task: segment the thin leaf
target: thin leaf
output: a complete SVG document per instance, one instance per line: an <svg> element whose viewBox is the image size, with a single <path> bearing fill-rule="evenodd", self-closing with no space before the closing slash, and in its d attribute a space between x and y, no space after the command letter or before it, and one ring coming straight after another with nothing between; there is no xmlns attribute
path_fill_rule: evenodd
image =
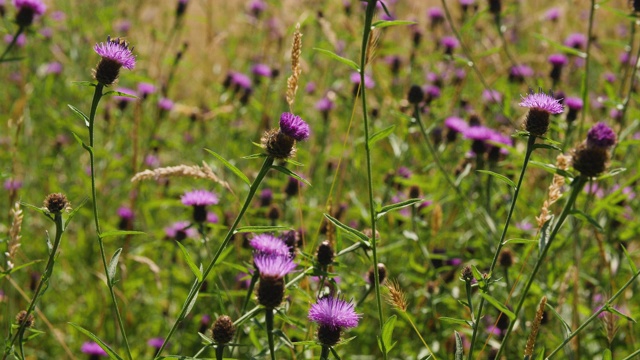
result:
<svg viewBox="0 0 640 360"><path fill-rule="evenodd" d="M85 329L79 325L70 322L69 324L90 338L98 344L109 356L112 359L122 360L122 357L121 357L113 350L99 338L96 335L89 331Z"/></svg>
<svg viewBox="0 0 640 360"><path fill-rule="evenodd" d="M633 318L630 316L619 311L619 310L612 306L608 306L606 310L610 312L616 314L621 317L626 319L626 320L631 322L633 323L637 323L637 321Z"/></svg>
<svg viewBox="0 0 640 360"><path fill-rule="evenodd" d="M463 358L464 353L462 340L458 332L454 330L455 339L456 343L455 360L462 360Z"/></svg>
<svg viewBox="0 0 640 360"><path fill-rule="evenodd" d="M503 245L509 244L507 243L516 244L524 244L535 243L539 241L537 240L528 239L518 238L514 238L512 239L504 240Z"/></svg>
<svg viewBox="0 0 640 360"><path fill-rule="evenodd" d="M190 303L186 304L186 310L184 314L185 318L188 315L193 308L197 300L199 291L198 289L200 285L200 284L198 280L196 280L190 291L190 293L195 292L195 294L192 299Z"/></svg>
<svg viewBox="0 0 640 360"><path fill-rule="evenodd" d="M350 67L354 70L359 72L360 71L359 67L356 62L355 62L351 60L340 56L328 50L317 48L313 48L313 50L315 50L336 60Z"/></svg>
<svg viewBox="0 0 640 360"><path fill-rule="evenodd" d="M338 220L330 215L325 213L324 216L330 221L337 227L355 236L361 240L367 242L369 241L369 239L365 234L342 223Z"/></svg>
<svg viewBox="0 0 640 360"><path fill-rule="evenodd" d="M410 199L400 202L384 206L377 213L377 218L380 218L389 212L410 206L422 201L422 199L414 198L416 199Z"/></svg>
<svg viewBox="0 0 640 360"><path fill-rule="evenodd" d="M466 325L470 326L469 322L467 320L449 317L440 317L437 319L443 322L457 324L462 325Z"/></svg>
<svg viewBox="0 0 640 360"><path fill-rule="evenodd" d="M555 308L548 303L547 302L546 307L550 309L556 318L559 319L561 323L565 329L566 333L569 334L572 332L571 327L562 317L555 309Z"/></svg>
<svg viewBox="0 0 640 360"><path fill-rule="evenodd" d="M48 215L48 211L44 208L38 207L25 202L22 202L21 200L20 205L22 206L36 211L42 214L47 215Z"/></svg>
<svg viewBox="0 0 640 360"><path fill-rule="evenodd" d="M289 230L293 230L293 228L285 226L243 226L245 227L240 227L235 230L234 233L259 233L272 232Z"/></svg>
<svg viewBox="0 0 640 360"><path fill-rule="evenodd" d="M601 176L597 178L597 180L601 180L616 176L621 173L626 171L628 169L624 168L617 168L609 171L608 173Z"/></svg>
<svg viewBox="0 0 640 360"><path fill-rule="evenodd" d="M516 187L516 183L511 180L505 176L501 174L492 171L484 170L476 170L477 172L486 174L496 178L506 183L512 187L514 190Z"/></svg>
<svg viewBox="0 0 640 360"><path fill-rule="evenodd" d="M603 353L603 360L612 360L612 351L611 353L610 349L605 349Z"/></svg>
<svg viewBox="0 0 640 360"><path fill-rule="evenodd" d="M109 95L113 96L117 96L135 99L138 99L138 97L134 95L118 91L112 91L114 90L106 92L101 96L109 96Z"/></svg>
<svg viewBox="0 0 640 360"><path fill-rule="evenodd" d="M393 331L395 327L395 324L397 320L397 315L393 315L387 319L383 326L381 338L385 346L386 352L388 354L397 342L391 343L393 339Z"/></svg>
<svg viewBox="0 0 640 360"><path fill-rule="evenodd" d="M312 184L308 182L308 181L292 171L285 167L277 165L273 165L272 168L296 179L300 181L309 186Z"/></svg>
<svg viewBox="0 0 640 360"><path fill-rule="evenodd" d="M115 274L116 276L117 266L121 252L122 252L122 248L118 248L114 253L109 263L108 268L108 273L112 283L114 282Z"/></svg>
<svg viewBox="0 0 640 360"><path fill-rule="evenodd" d="M589 215L578 209L572 209L570 213L571 214L575 217L588 222L594 226L600 232L604 232L604 230L600 224L593 218Z"/></svg>
<svg viewBox="0 0 640 360"><path fill-rule="evenodd" d="M381 20L375 22L370 26L373 28L379 28L377 29L393 26L406 25L410 25L417 24L417 22L404 20L393 20L391 21Z"/></svg>
<svg viewBox="0 0 640 360"><path fill-rule="evenodd" d="M541 254L547 244L548 240L550 236L551 228L551 224L553 223L554 215L551 215L549 220L544 223L540 231L539 247L539 251Z"/></svg>
<svg viewBox="0 0 640 360"><path fill-rule="evenodd" d="M305 165L301 163L290 158L288 158L284 160L286 162L292 164L292 165L301 167Z"/></svg>
<svg viewBox="0 0 640 360"><path fill-rule="evenodd" d="M26 57L16 57L12 58L8 58L0 60L0 63L9 62L19 61L25 58Z"/></svg>
<svg viewBox="0 0 640 360"><path fill-rule="evenodd" d="M225 159L220 155L216 153L209 149L204 149L218 159L230 170L248 185L249 185L250 187L251 183L245 174L243 174L240 170Z"/></svg>
<svg viewBox="0 0 640 360"><path fill-rule="evenodd" d="M113 230L111 231L107 231L103 232L100 234L100 238L103 239L109 237L119 236L132 235L146 235L146 233L141 231L117 230Z"/></svg>
<svg viewBox="0 0 640 360"><path fill-rule="evenodd" d="M629 253L626 248L622 245L621 245L626 258L629 264L633 274L638 272L638 270Z"/></svg>
<svg viewBox="0 0 640 360"><path fill-rule="evenodd" d="M67 104L68 107L82 119L84 120L86 128L90 126L90 121L88 116L79 109L74 106L70 104Z"/></svg>
<svg viewBox="0 0 640 360"><path fill-rule="evenodd" d="M577 56L582 58L586 58L587 54L583 52L571 47L566 46L562 44L551 40L540 34L533 33L533 37L547 42L557 49L562 51L568 54Z"/></svg>
<svg viewBox="0 0 640 360"><path fill-rule="evenodd" d="M255 159L267 157L267 155L263 153L258 153L254 154L242 157L242 159Z"/></svg>
<svg viewBox="0 0 640 360"><path fill-rule="evenodd" d="M549 144L538 143L533 145L533 149L537 149L539 148L551 150L554 150L562 152L562 150L560 147L550 144Z"/></svg>
<svg viewBox="0 0 640 360"><path fill-rule="evenodd" d="M374 143L387 137L391 134L392 134L395 129L396 125L392 125L375 133L369 138L368 142L369 146L373 145Z"/></svg>
<svg viewBox="0 0 640 360"><path fill-rule="evenodd" d="M71 211L67 217L67 218L64 224L64 228L65 230L70 222L78 212L86 203L88 201L88 197L85 196L78 204L73 206Z"/></svg>
<svg viewBox="0 0 640 360"><path fill-rule="evenodd" d="M202 273L198 267L193 261L186 248L178 241L176 241L176 243L179 247L181 250L188 265L196 277L197 277L198 281L202 281Z"/></svg>
<svg viewBox="0 0 640 360"><path fill-rule="evenodd" d="M505 315L512 321L514 321L516 317L516 315L503 304L496 299L494 298L490 295L486 293L482 292L481 296L500 311Z"/></svg>

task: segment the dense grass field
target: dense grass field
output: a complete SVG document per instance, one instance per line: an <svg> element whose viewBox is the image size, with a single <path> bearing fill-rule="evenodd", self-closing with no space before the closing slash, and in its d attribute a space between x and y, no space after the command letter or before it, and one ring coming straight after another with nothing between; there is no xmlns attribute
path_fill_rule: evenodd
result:
<svg viewBox="0 0 640 360"><path fill-rule="evenodd" d="M0 125L0 320L3 359L447 359L640 359L640 290L639 109L640 1L617 0L503 1L468 0L384 1L203 0L153 1L0 0Z"/></svg>

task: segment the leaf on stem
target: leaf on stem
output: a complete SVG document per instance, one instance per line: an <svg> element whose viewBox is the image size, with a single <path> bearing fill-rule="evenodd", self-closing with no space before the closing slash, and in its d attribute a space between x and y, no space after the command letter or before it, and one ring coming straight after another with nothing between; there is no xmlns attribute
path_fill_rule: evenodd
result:
<svg viewBox="0 0 640 360"><path fill-rule="evenodd" d="M454 331L455 339L456 343L455 360L462 360L463 358L464 353L463 349L463 345L461 337L457 331Z"/></svg>
<svg viewBox="0 0 640 360"><path fill-rule="evenodd" d="M400 202L384 206L378 211L377 212L377 217L378 219L385 215L387 213L391 211L398 210L406 207L411 206L423 200L419 198L413 198L415 199L410 199Z"/></svg>
<svg viewBox="0 0 640 360"><path fill-rule="evenodd" d="M245 227L240 227L235 230L234 233L262 233L269 232L284 231L293 230L293 228L285 226L243 226Z"/></svg>
<svg viewBox="0 0 640 360"><path fill-rule="evenodd" d="M250 187L251 183L246 175L241 172L238 168L233 165L228 161L220 155L213 151L205 148L205 150L221 161L224 165L236 175L244 182L248 185L249 185Z"/></svg>
<svg viewBox="0 0 640 360"><path fill-rule="evenodd" d="M514 189L516 188L516 184L512 180L501 174L492 171L484 170L476 170L477 172L486 174L496 178L506 183L512 187Z"/></svg>
<svg viewBox="0 0 640 360"><path fill-rule="evenodd" d="M417 22L405 20L394 20L390 21L384 20L380 20L375 22L371 26L373 30L373 28L377 28L378 29L392 26L407 25L412 25L417 24Z"/></svg>
<svg viewBox="0 0 640 360"><path fill-rule="evenodd" d="M114 253L109 263L108 268L108 273L111 284L112 286L115 282L114 280L117 269L117 266L121 252L122 252L122 248L118 248Z"/></svg>
<svg viewBox="0 0 640 360"><path fill-rule="evenodd" d="M383 347L386 351L387 355L391 350L397 343L397 341L392 343L393 330L394 330L397 319L397 315L393 315L387 319L384 324L382 330L382 334L380 338L385 347L381 346L381 350Z"/></svg>
<svg viewBox="0 0 640 360"><path fill-rule="evenodd" d="M330 215L325 213L324 216L337 227L347 232L348 233L353 235L363 241L368 243L369 239L366 235L361 232L342 223L338 220Z"/></svg>
<svg viewBox="0 0 640 360"><path fill-rule="evenodd" d="M298 180L311 187L311 183L306 180L299 175L287 168L279 165L273 165L272 168Z"/></svg>
<svg viewBox="0 0 640 360"><path fill-rule="evenodd" d="M121 230L113 230L111 231L107 231L103 232L99 235L101 239L103 239L109 237L119 236L138 235L146 235L146 233L141 231Z"/></svg>
<svg viewBox="0 0 640 360"><path fill-rule="evenodd" d="M516 320L516 315L503 304L493 297L487 293L481 292L481 296L500 311L505 315L512 321Z"/></svg>
<svg viewBox="0 0 640 360"><path fill-rule="evenodd" d="M360 69L356 62L355 62L351 60L340 56L328 50L317 48L313 48L313 50L315 50L336 60L350 67L354 70L359 72L361 70Z"/></svg>
<svg viewBox="0 0 640 360"><path fill-rule="evenodd" d="M599 232L604 232L604 228L592 217L589 215L578 209L575 208L571 210L570 214L574 216L575 217L588 222L594 226Z"/></svg>
<svg viewBox="0 0 640 360"><path fill-rule="evenodd" d="M88 197L85 196L77 205L74 205L72 210L67 217L67 218L64 224L64 228L65 230L72 219L88 200Z"/></svg>
<svg viewBox="0 0 640 360"><path fill-rule="evenodd" d="M377 132L372 135L371 136L368 141L369 146L373 145L374 143L387 137L391 134L392 134L395 129L396 125L392 125L388 127Z"/></svg>
<svg viewBox="0 0 640 360"><path fill-rule="evenodd" d="M67 104L68 107L82 119L84 120L86 128L90 126L90 121L88 116L79 109L74 106L70 104Z"/></svg>
<svg viewBox="0 0 640 360"><path fill-rule="evenodd" d="M540 231L539 248L539 252L542 253L548 242L550 236L551 230L551 223L552 225L554 219L554 215L551 215L549 219L543 225Z"/></svg>
<svg viewBox="0 0 640 360"><path fill-rule="evenodd" d="M198 281L202 281L202 277L203 277L202 273L198 267L193 261L186 248L178 241L176 241L177 246L178 245L182 252L187 263L191 270L194 274L197 277Z"/></svg>

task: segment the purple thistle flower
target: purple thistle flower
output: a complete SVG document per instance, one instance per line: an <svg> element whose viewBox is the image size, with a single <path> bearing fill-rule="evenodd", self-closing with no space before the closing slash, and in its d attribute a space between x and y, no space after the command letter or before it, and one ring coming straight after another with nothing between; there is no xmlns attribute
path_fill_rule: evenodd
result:
<svg viewBox="0 0 640 360"><path fill-rule="evenodd" d="M196 230L193 228L189 228L190 224L188 221L178 221L169 226L164 229L165 233L168 238L177 240L181 241L187 238L192 238L197 236Z"/></svg>
<svg viewBox="0 0 640 360"><path fill-rule="evenodd" d="M164 97L159 100L157 105L161 110L168 111L172 110L174 105L173 101L169 100L171 99L165 98Z"/></svg>
<svg viewBox="0 0 640 360"><path fill-rule="evenodd" d="M160 349L164 344L164 338L160 337L156 337L152 338L147 341L147 345L148 345L156 349Z"/></svg>
<svg viewBox="0 0 640 360"><path fill-rule="evenodd" d="M587 36L581 33L572 33L565 39L564 44L565 45L569 47L571 47L575 49L580 49L585 48L587 43Z"/></svg>
<svg viewBox="0 0 640 360"><path fill-rule="evenodd" d="M219 223L219 218L217 214L213 212L209 212L208 211L206 220L208 223L215 224Z"/></svg>
<svg viewBox="0 0 640 360"><path fill-rule="evenodd" d="M428 85L424 87L425 100L428 104L429 103L435 99L439 98L441 95L441 91L439 87L435 85Z"/></svg>
<svg viewBox="0 0 640 360"><path fill-rule="evenodd" d="M121 218L125 219L130 220L134 218L134 213L132 209L128 207L122 206L117 211L117 215Z"/></svg>
<svg viewBox="0 0 640 360"><path fill-rule="evenodd" d="M138 84L138 93L141 97L145 98L149 95L154 93L156 90L156 88L154 84L142 82Z"/></svg>
<svg viewBox="0 0 640 360"><path fill-rule="evenodd" d="M513 81L517 81L522 82L525 78L533 76L534 72L532 68L526 65L516 65L510 68L509 79Z"/></svg>
<svg viewBox="0 0 640 360"><path fill-rule="evenodd" d="M399 176L406 179L410 178L412 174L411 170L406 167L402 166L398 168L397 172L398 176Z"/></svg>
<svg viewBox="0 0 640 360"><path fill-rule="evenodd" d="M567 65L568 61L567 57L563 54L553 54L548 57L549 64L550 63L554 66L562 66Z"/></svg>
<svg viewBox="0 0 640 360"><path fill-rule="evenodd" d="M328 112L334 108L334 103L330 98L325 96L316 102L315 106L316 110L323 112Z"/></svg>
<svg viewBox="0 0 640 360"><path fill-rule="evenodd" d="M15 42L15 46L22 48L26 43L26 35L23 33L18 36L18 37ZM9 44L13 41L14 37L14 35L10 34L6 34L4 37L4 42L8 44Z"/></svg>
<svg viewBox="0 0 640 360"><path fill-rule="evenodd" d="M318 299L316 303L312 305L309 311L308 319L319 324L321 326L329 327L334 329L339 328L352 328L357 326L360 318L360 315L355 312L355 306L352 302L348 302L338 297L329 296Z"/></svg>
<svg viewBox="0 0 640 360"><path fill-rule="evenodd" d="M313 94L316 90L316 86L315 82L311 81L305 85L305 93L309 94Z"/></svg>
<svg viewBox="0 0 640 360"><path fill-rule="evenodd" d="M193 190L182 195L181 200L184 205L189 206L205 206L218 204L219 200L218 196L214 193L210 192L206 190Z"/></svg>
<svg viewBox="0 0 640 360"><path fill-rule="evenodd" d="M131 23L130 21L125 19L120 19L122 20L117 21L114 26L115 31L121 34L127 34L131 27Z"/></svg>
<svg viewBox="0 0 640 360"><path fill-rule="evenodd" d="M502 95L498 90L486 89L482 91L482 97L485 102L489 104L494 103L501 103L502 101Z"/></svg>
<svg viewBox="0 0 640 360"><path fill-rule="evenodd" d="M81 351L86 354L94 356L105 357L109 355L95 342L84 342L81 347Z"/></svg>
<svg viewBox="0 0 640 360"><path fill-rule="evenodd" d="M35 18L39 16L43 15L46 10L46 5L40 0L13 0L13 5L17 8L16 21L17 24L22 27L30 26Z"/></svg>
<svg viewBox="0 0 640 360"><path fill-rule="evenodd" d="M112 40L109 36L107 42L99 43L94 46L94 51L101 56L103 60L109 60L116 63L125 68L131 70L135 67L136 61L131 49L130 50L127 43L119 39Z"/></svg>
<svg viewBox="0 0 640 360"><path fill-rule="evenodd" d="M561 14L559 9L554 7L555 8L551 8L545 12L545 19L549 21L557 21L559 18Z"/></svg>
<svg viewBox="0 0 640 360"><path fill-rule="evenodd" d="M455 48L456 48L460 45L459 44L458 40L454 37L450 36L445 36L440 39L440 45L444 47L447 54L451 54Z"/></svg>
<svg viewBox="0 0 640 360"><path fill-rule="evenodd" d="M444 13L442 9L438 7L432 7L427 10L427 16L430 18L432 22L440 22L444 20Z"/></svg>
<svg viewBox="0 0 640 360"><path fill-rule="evenodd" d="M236 89L242 89L247 90L251 89L252 85L251 79L246 75L242 73L233 71L229 75L230 84Z"/></svg>
<svg viewBox="0 0 640 360"><path fill-rule="evenodd" d="M45 64L44 73L45 74L52 74L57 75L61 73L63 69L63 67L61 63L57 62L53 62Z"/></svg>
<svg viewBox="0 0 640 360"><path fill-rule="evenodd" d="M15 191L21 188L23 184L23 182L18 180L8 179L6 179L3 185L5 190L14 191Z"/></svg>
<svg viewBox="0 0 640 360"><path fill-rule="evenodd" d="M251 70L252 74L257 76L266 77L271 77L272 73L272 72L269 66L265 64L260 63L254 65Z"/></svg>
<svg viewBox="0 0 640 360"><path fill-rule="evenodd" d="M532 93L523 98L519 105L521 106L546 112L549 114L559 114L563 112L563 107L561 103L553 97L547 94L542 92Z"/></svg>
<svg viewBox="0 0 640 360"><path fill-rule="evenodd" d="M361 80L360 75L361 74L357 72L353 72L350 76L350 81L355 84L359 85ZM365 80L365 87L368 88L372 88L376 85L375 84L374 80L367 74L366 73L364 78Z"/></svg>
<svg viewBox="0 0 640 360"><path fill-rule="evenodd" d="M308 124L298 116L291 113L286 112L281 115L279 124L281 132L293 138L298 141L302 141L307 139L310 134L310 129Z"/></svg>
<svg viewBox="0 0 640 360"><path fill-rule="evenodd" d="M290 254L289 247L285 244L283 240L279 238L272 235L266 234L260 234L255 236L249 241L249 245L255 250L257 254L280 256L288 257Z"/></svg>
<svg viewBox="0 0 640 360"><path fill-rule="evenodd" d="M603 122L599 122L590 129L587 135L587 147L591 147L608 148L612 146L616 143L616 135L614 131Z"/></svg>
<svg viewBox="0 0 640 360"><path fill-rule="evenodd" d="M491 129L484 126L470 126L463 132L463 136L468 139L475 140L483 141L492 140L495 135L495 131Z"/></svg>
<svg viewBox="0 0 640 360"><path fill-rule="evenodd" d="M581 110L583 107L583 103L582 99L575 97L568 97L565 99L565 103L570 110Z"/></svg>
<svg viewBox="0 0 640 360"><path fill-rule="evenodd" d="M254 257L254 262L260 273L261 278L267 277L281 279L296 268L297 264L288 256L276 256L263 254L259 254Z"/></svg>

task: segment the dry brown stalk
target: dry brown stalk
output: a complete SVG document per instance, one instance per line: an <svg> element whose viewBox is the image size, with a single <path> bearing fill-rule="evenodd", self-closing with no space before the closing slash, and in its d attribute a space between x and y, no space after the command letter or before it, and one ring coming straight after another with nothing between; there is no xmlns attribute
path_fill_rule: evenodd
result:
<svg viewBox="0 0 640 360"><path fill-rule="evenodd" d="M552 183L549 187L548 198L544 201L540 216L536 217L539 229L541 229L544 224L551 219L549 207L562 197L563 187L565 183L564 176L558 174L554 174ZM559 170L566 170L570 163L570 157L562 154L557 156L556 168Z"/></svg>
<svg viewBox="0 0 640 360"><path fill-rule="evenodd" d="M225 188L230 189L229 184L225 181L220 180L213 172L211 168L204 161L202 166L192 165L180 165L176 166L159 168L151 170L145 170L134 175L130 182L137 182L145 180L156 180L174 177L187 177L211 180L224 186Z"/></svg>
<svg viewBox="0 0 640 360"><path fill-rule="evenodd" d="M302 43L301 41L302 35L300 31L300 24L298 23L295 30L293 38L293 42L291 52L291 64L292 74L287 80L287 85L286 98L291 111L293 106L295 100L295 96L298 88L299 77L301 73L300 59Z"/></svg>
<svg viewBox="0 0 640 360"><path fill-rule="evenodd" d="M528 357L532 356L536 340L540 325L544 315L544 311L547 301L547 297L543 296L541 300L532 325L530 334L525 347L524 356Z"/></svg>
<svg viewBox="0 0 640 360"><path fill-rule="evenodd" d="M408 304L404 293L401 288L399 283L395 280L388 281L385 285L389 292L387 295L387 302L391 305L395 307L404 312L407 310Z"/></svg>
<svg viewBox="0 0 640 360"><path fill-rule="evenodd" d="M8 270L12 269L14 265L13 262L14 257L17 251L20 246L22 219L23 221L23 211L21 210L19 202L15 202L14 207L10 211L12 218L13 218L11 226L9 230L9 239L7 255L7 264Z"/></svg>

